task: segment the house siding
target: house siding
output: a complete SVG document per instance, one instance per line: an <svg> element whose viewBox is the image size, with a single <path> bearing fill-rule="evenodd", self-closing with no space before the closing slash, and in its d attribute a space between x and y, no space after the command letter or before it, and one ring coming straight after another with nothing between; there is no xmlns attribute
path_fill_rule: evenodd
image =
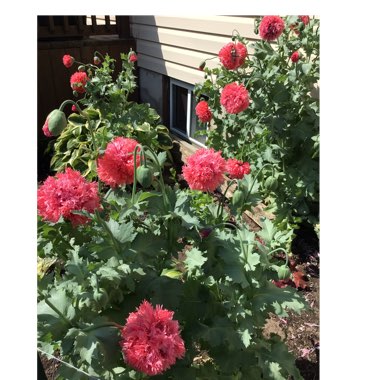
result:
<svg viewBox="0 0 380 380"><path fill-rule="evenodd" d="M203 81L203 73L198 69L200 62L206 59L216 57L221 48L227 43L231 41L231 37L234 30L238 31L240 35L251 41L257 40L259 36L254 33L254 16L219 16L197 17L149 16L130 16L131 33L136 40L136 49L139 57L138 66L142 68L180 80L190 84L194 84ZM219 62L217 58L207 62L208 67L212 68L217 66ZM252 53L252 49L248 48L249 52Z"/></svg>

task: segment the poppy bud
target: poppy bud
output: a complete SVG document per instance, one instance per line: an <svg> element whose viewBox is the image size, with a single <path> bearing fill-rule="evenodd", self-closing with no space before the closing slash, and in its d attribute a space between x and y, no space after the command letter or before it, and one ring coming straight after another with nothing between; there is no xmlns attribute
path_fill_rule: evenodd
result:
<svg viewBox="0 0 380 380"><path fill-rule="evenodd" d="M94 56L93 61L95 65L99 65L101 62L100 58L96 56Z"/></svg>
<svg viewBox="0 0 380 380"><path fill-rule="evenodd" d="M153 172L151 168L143 166L139 166L136 171L136 175L137 181L141 184L143 188L147 188L147 187L151 186L153 179Z"/></svg>
<svg viewBox="0 0 380 380"><path fill-rule="evenodd" d="M51 136L56 136L60 135L62 131L66 128L67 124L67 120L65 114L61 111L57 109L55 109L48 115L46 120L45 125L47 125L47 130L50 132ZM46 136L46 132L44 131L44 132Z"/></svg>
<svg viewBox="0 0 380 380"><path fill-rule="evenodd" d="M284 280L289 278L291 274L290 268L286 265L282 265L277 269L278 277L280 280Z"/></svg>
<svg viewBox="0 0 380 380"><path fill-rule="evenodd" d="M62 60L65 67L70 68L73 64L75 60L75 58L67 54L63 56Z"/></svg>
<svg viewBox="0 0 380 380"><path fill-rule="evenodd" d="M199 70L202 71L204 70L206 63L206 61L202 61L199 66Z"/></svg>
<svg viewBox="0 0 380 380"><path fill-rule="evenodd" d="M83 65L81 65L78 67L78 71L80 72L84 72L86 69L87 68Z"/></svg>
<svg viewBox="0 0 380 380"><path fill-rule="evenodd" d="M212 231L214 229L210 228L201 228L203 229L199 230L199 234L202 239L204 239L208 237Z"/></svg>
<svg viewBox="0 0 380 380"><path fill-rule="evenodd" d="M130 54L129 58L129 62L136 62L138 60L137 55L133 52L134 53Z"/></svg>
<svg viewBox="0 0 380 380"><path fill-rule="evenodd" d="M234 192L232 199L232 205L239 207L241 207L244 200L244 195L243 191L242 191L238 189Z"/></svg>
<svg viewBox="0 0 380 380"><path fill-rule="evenodd" d="M264 184L265 188L270 191L272 191L276 190L278 186L278 182L276 178L272 176L271 176L267 178Z"/></svg>

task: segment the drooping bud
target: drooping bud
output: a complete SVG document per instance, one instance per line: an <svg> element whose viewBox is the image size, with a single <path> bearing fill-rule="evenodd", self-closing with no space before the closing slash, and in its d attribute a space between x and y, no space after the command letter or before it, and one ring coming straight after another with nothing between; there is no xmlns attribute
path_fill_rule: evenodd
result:
<svg viewBox="0 0 380 380"><path fill-rule="evenodd" d="M46 136L48 136L45 130L47 129L50 132L51 136L56 136L60 135L62 131L66 128L67 124L67 122L66 115L61 111L57 109L51 111L49 115L48 115L43 129ZM45 126L45 125L47 125L46 129Z"/></svg>
<svg viewBox="0 0 380 380"><path fill-rule="evenodd" d="M234 192L232 199L232 205L239 207L241 207L244 200L244 194L242 190L236 189Z"/></svg>
<svg viewBox="0 0 380 380"><path fill-rule="evenodd" d="M143 166L139 166L136 171L136 176L137 180L141 185L144 188L151 186L153 179L153 172L151 168Z"/></svg>
<svg viewBox="0 0 380 380"><path fill-rule="evenodd" d="M202 61L199 65L199 70L202 71L204 70L206 63L206 61Z"/></svg>
<svg viewBox="0 0 380 380"><path fill-rule="evenodd" d="M276 178L272 176L269 176L264 183L265 188L270 191L274 191L276 190L278 186L278 182Z"/></svg>
<svg viewBox="0 0 380 380"><path fill-rule="evenodd" d="M99 65L101 62L100 58L96 56L94 56L93 61L95 65Z"/></svg>
<svg viewBox="0 0 380 380"><path fill-rule="evenodd" d="M80 72L84 72L86 69L85 65L81 65L78 67L78 71Z"/></svg>
<svg viewBox="0 0 380 380"><path fill-rule="evenodd" d="M199 234L202 239L204 239L208 237L213 230L212 228L203 228L199 230Z"/></svg>
<svg viewBox="0 0 380 380"><path fill-rule="evenodd" d="M291 272L290 268L286 265L282 265L277 269L278 277L280 280L284 280L289 278L291 274Z"/></svg>

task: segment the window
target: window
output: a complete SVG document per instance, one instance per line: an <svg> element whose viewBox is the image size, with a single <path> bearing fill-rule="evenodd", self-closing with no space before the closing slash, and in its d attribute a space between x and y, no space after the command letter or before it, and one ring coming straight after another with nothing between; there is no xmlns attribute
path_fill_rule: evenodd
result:
<svg viewBox="0 0 380 380"><path fill-rule="evenodd" d="M206 139L206 135L199 135L198 132L202 130L205 132L206 128L202 123L202 126L199 125L195 112L196 100L192 90L193 90L194 86L174 79L170 79L170 130L182 137L201 146L205 147Z"/></svg>

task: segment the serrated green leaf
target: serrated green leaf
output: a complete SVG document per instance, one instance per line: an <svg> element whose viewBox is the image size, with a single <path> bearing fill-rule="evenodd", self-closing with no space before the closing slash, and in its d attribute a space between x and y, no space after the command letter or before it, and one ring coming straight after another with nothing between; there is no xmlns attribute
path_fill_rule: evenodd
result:
<svg viewBox="0 0 380 380"><path fill-rule="evenodd" d="M308 75L310 73L312 66L312 64L310 63L305 63L301 65L302 69L302 70L305 75Z"/></svg>
<svg viewBox="0 0 380 380"><path fill-rule="evenodd" d="M247 328L240 333L241 339L243 343L246 348L250 345L251 340L251 336Z"/></svg>
<svg viewBox="0 0 380 380"><path fill-rule="evenodd" d="M203 264L207 261L207 258L203 256L202 252L198 249L196 248L192 248L192 249L186 252L186 259L184 260L185 266L188 272L193 273L197 268L201 268Z"/></svg>
<svg viewBox="0 0 380 380"><path fill-rule="evenodd" d="M263 218L261 228L262 226L262 228L257 234L263 239L266 244L266 245L270 246L275 234L277 231L276 227L274 227L273 223L268 219L267 218Z"/></svg>
<svg viewBox="0 0 380 380"><path fill-rule="evenodd" d="M133 241L137 235L137 232L135 232L135 229L132 221L131 221L127 223L123 223L119 224L119 223L112 219L108 220L110 221L105 222L110 230L112 234L120 243L133 242Z"/></svg>
<svg viewBox="0 0 380 380"><path fill-rule="evenodd" d="M268 368L269 370L269 374L268 374L270 379L279 380L286 380L286 378L282 376L281 372L281 368L279 364L275 362L269 362Z"/></svg>
<svg viewBox="0 0 380 380"><path fill-rule="evenodd" d="M167 159L167 155L165 151L163 152L161 152L157 154L157 158L159 163L161 167L163 167Z"/></svg>

